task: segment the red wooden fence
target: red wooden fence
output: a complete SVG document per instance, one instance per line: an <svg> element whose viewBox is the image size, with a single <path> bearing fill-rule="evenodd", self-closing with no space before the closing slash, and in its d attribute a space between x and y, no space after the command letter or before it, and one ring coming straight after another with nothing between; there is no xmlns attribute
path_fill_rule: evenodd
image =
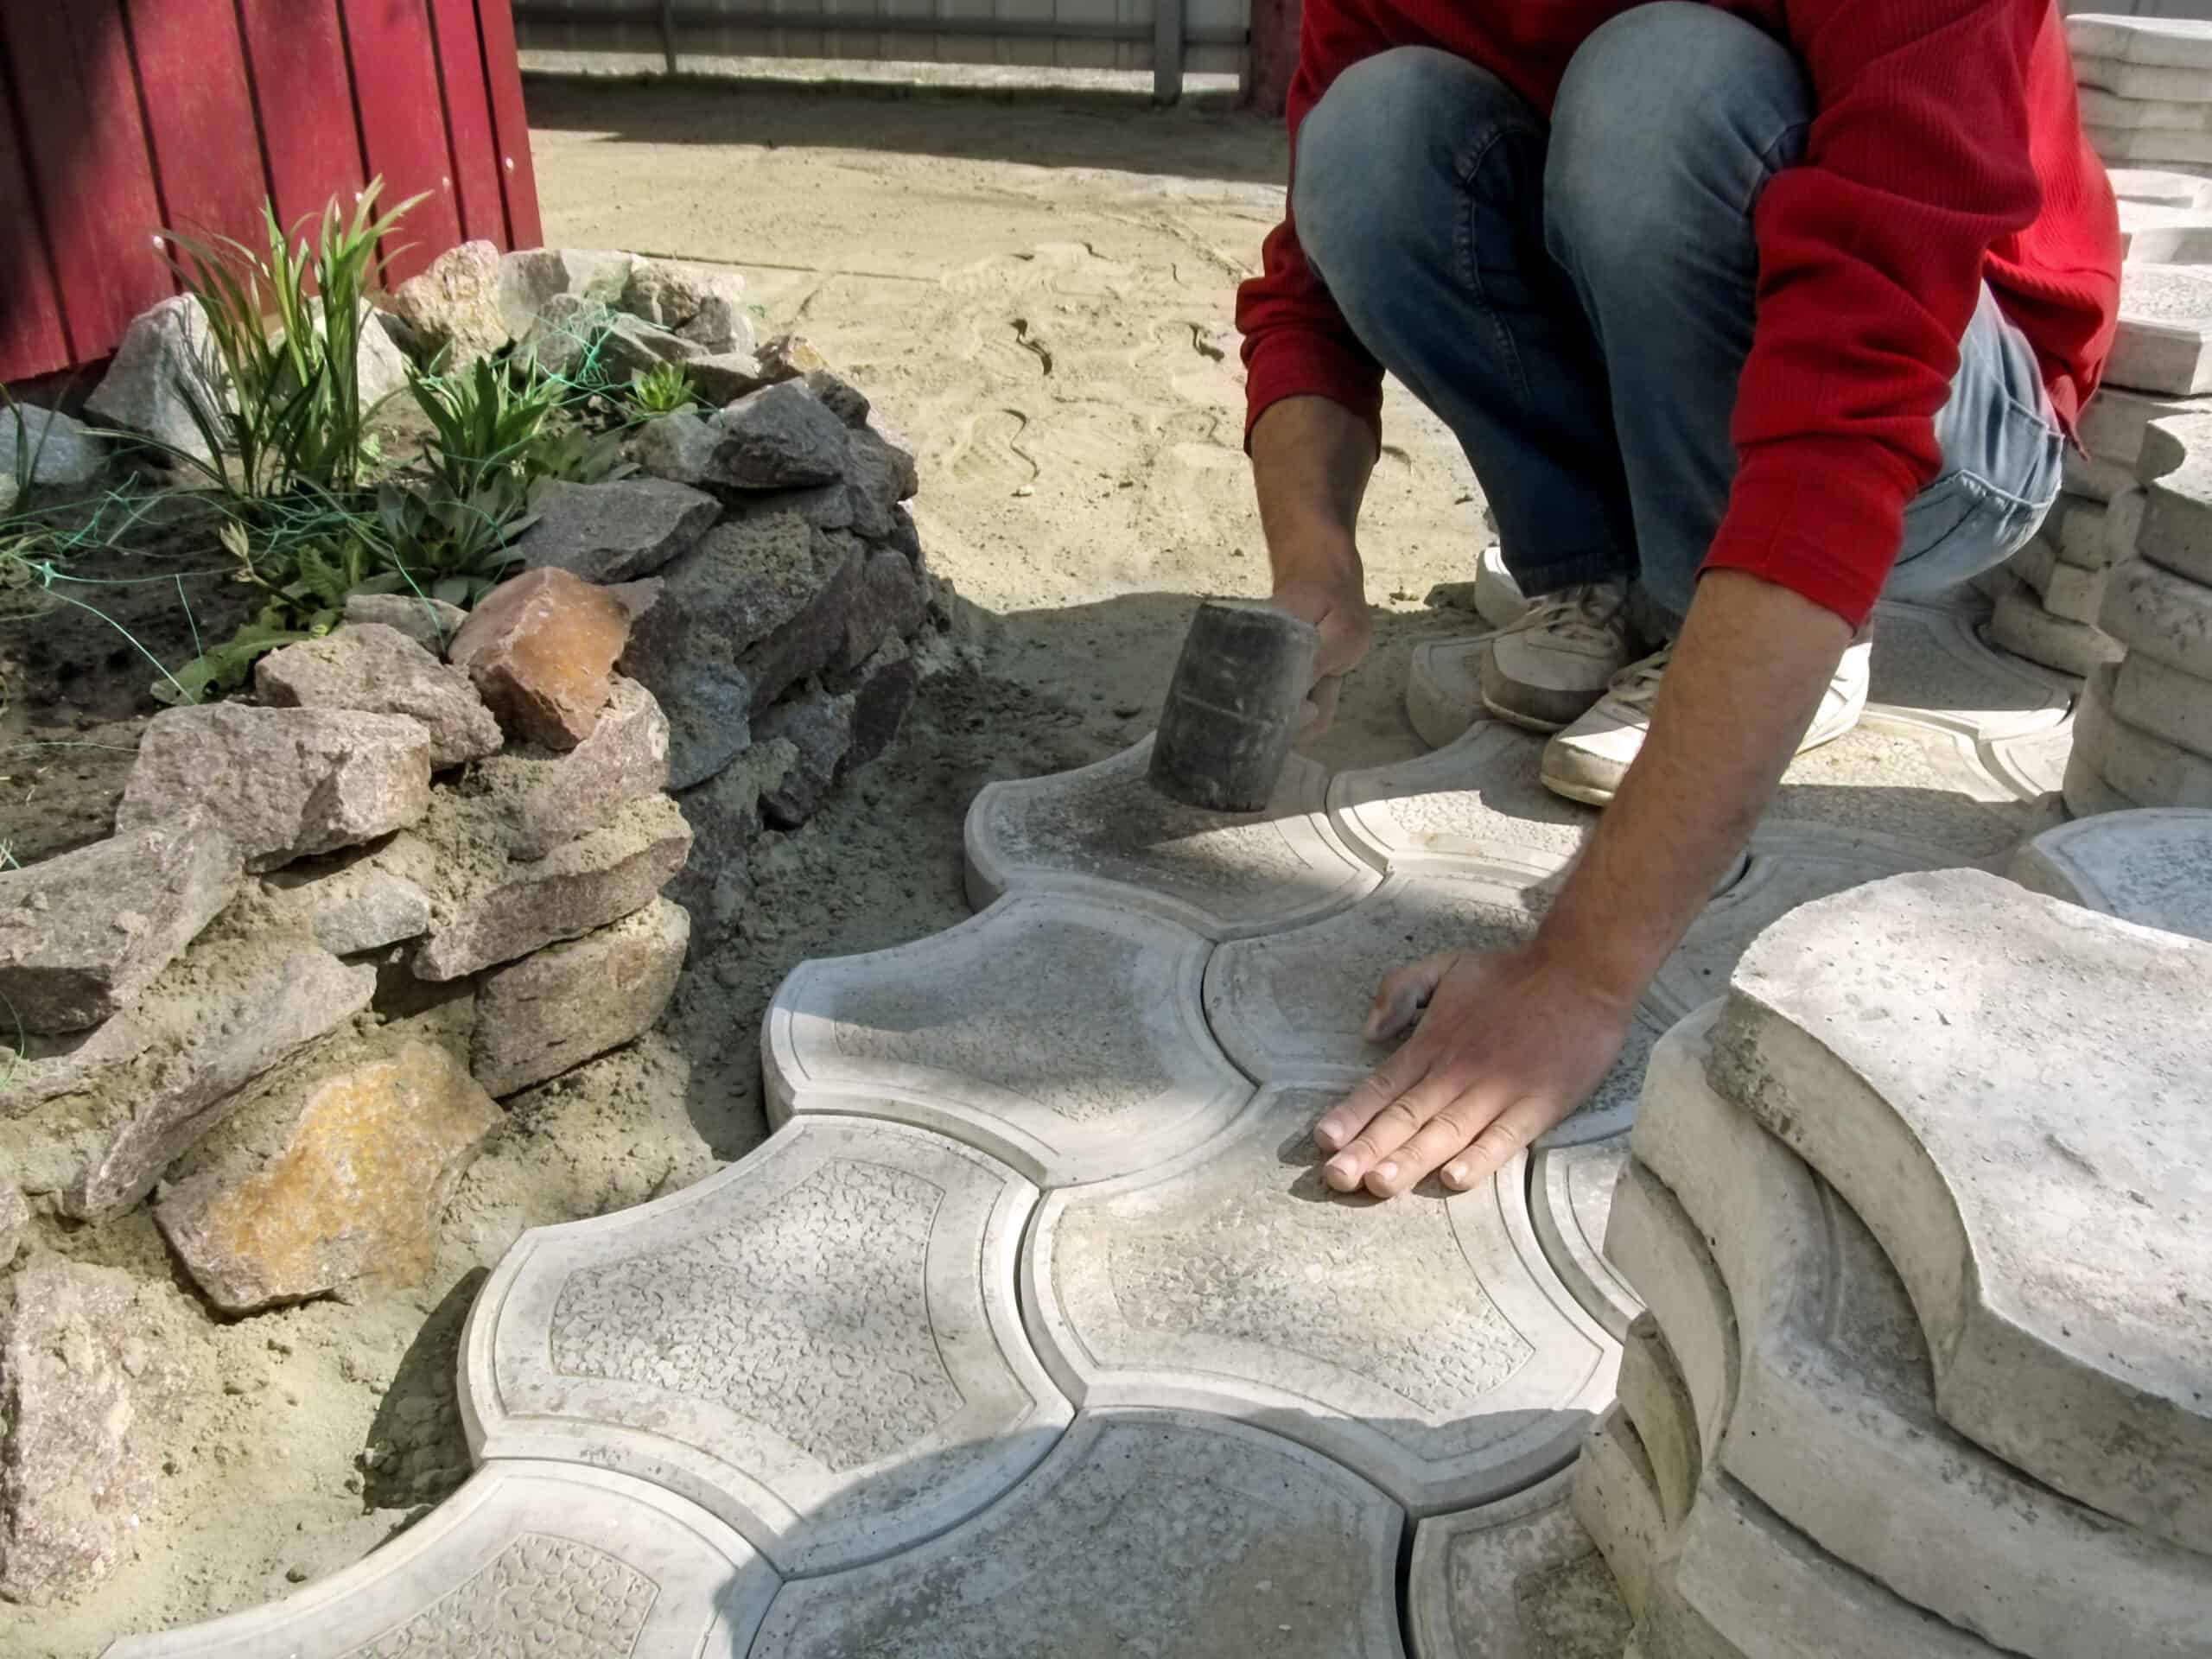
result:
<svg viewBox="0 0 2212 1659"><path fill-rule="evenodd" d="M537 245L542 238L509 0L0 0L0 380L15 380L93 362L111 353L132 316L175 291L172 276L155 245L158 230L222 233L258 248L264 198L288 226L338 196L345 211L367 177L383 175L387 203L428 193L401 227L390 279L400 282L461 239L482 238L506 248Z"/></svg>

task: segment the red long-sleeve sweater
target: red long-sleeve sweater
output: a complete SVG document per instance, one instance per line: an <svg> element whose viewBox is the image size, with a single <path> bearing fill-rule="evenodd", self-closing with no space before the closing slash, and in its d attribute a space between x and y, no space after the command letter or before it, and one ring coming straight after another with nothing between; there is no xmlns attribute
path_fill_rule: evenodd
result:
<svg viewBox="0 0 2212 1659"><path fill-rule="evenodd" d="M1741 378L1732 429L1740 467L1706 567L1741 569L1789 587L1855 624L1864 620L1899 551L1904 507L1939 469L1934 429L1983 280L2034 346L2057 416L2070 429L2109 355L2121 262L2110 182L2082 133L2070 60L2056 0L1718 0L1727 10L1788 44L1807 67L1817 105L1804 162L1776 176L1754 210L1760 270L1753 346ZM1305 0L1300 60L1287 97L1291 137L1341 70L1359 59L1402 44L1438 47L1487 67L1548 113L1572 52L1623 0ZM1306 264L1288 217L1265 241L1262 273L1239 291L1249 421L1282 397L1316 392L1379 423L1382 374Z"/></svg>

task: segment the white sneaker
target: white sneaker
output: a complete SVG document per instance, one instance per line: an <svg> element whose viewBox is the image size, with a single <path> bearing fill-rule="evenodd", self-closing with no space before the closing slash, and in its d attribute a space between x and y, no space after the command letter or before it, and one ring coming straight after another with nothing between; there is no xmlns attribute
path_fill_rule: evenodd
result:
<svg viewBox="0 0 2212 1659"><path fill-rule="evenodd" d="M1535 598L1516 624L1499 632L1482 664L1483 706L1495 717L1532 729L1554 733L1587 715L1632 659L1634 646L1627 616L1625 583L1580 584Z"/></svg>
<svg viewBox="0 0 2212 1659"><path fill-rule="evenodd" d="M1523 618L1530 605L1504 562L1501 545L1494 543L1485 547L1478 559L1472 594L1473 608L1492 629L1513 628Z"/></svg>
<svg viewBox="0 0 2212 1659"><path fill-rule="evenodd" d="M1544 750L1540 775L1546 787L1569 799L1601 805L1610 803L1641 747L1673 648L1671 645L1624 669L1587 714L1553 738ZM1871 638L1861 636L1846 649L1815 715L1796 752L1800 754L1841 737L1856 727L1867 699L1871 669Z"/></svg>

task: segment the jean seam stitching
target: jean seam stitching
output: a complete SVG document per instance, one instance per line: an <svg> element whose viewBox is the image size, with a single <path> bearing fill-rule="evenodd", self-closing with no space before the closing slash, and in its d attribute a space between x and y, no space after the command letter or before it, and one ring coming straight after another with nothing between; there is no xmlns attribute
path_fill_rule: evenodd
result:
<svg viewBox="0 0 2212 1659"><path fill-rule="evenodd" d="M1492 150L1509 136L1509 128L1503 122L1492 123L1463 154L1455 165L1460 197L1456 246L1463 282L1492 332L1512 376L1516 393L1523 403L1533 402L1533 391L1517 346L1484 289L1473 247L1472 219L1476 205L1474 179Z"/></svg>

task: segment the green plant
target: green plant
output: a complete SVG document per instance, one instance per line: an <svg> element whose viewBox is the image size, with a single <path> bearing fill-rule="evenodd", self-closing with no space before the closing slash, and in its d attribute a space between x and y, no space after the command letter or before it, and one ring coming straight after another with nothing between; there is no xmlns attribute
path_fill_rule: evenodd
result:
<svg viewBox="0 0 2212 1659"><path fill-rule="evenodd" d="M597 433L582 427L567 427L544 434L528 456L528 469L533 482L540 479L553 479L574 483L590 484L621 478L637 471L636 464L624 460L621 453L622 430Z"/></svg>
<svg viewBox="0 0 2212 1659"><path fill-rule="evenodd" d="M266 256L226 237L204 240L166 232L170 263L207 315L212 355L198 373L183 376L178 388L189 416L211 453L238 457L236 480L226 474L219 460L202 466L219 486L252 496L283 494L302 485L343 492L359 485L365 454L364 424L372 413L360 406L358 363L363 328L378 326L369 316L366 295L380 283L384 264L376 249L421 195L378 215L378 178L359 194L350 221L342 218L334 199L320 215L312 256L301 219L289 238L265 203Z"/></svg>
<svg viewBox="0 0 2212 1659"><path fill-rule="evenodd" d="M488 358L478 359L468 370L448 377L410 373L409 389L433 429L422 457L435 486L454 500L473 500L495 476L512 475L528 480L530 454L559 404L563 391L559 383L531 372L518 378Z"/></svg>
<svg viewBox="0 0 2212 1659"><path fill-rule="evenodd" d="M650 417L692 409L696 400L690 379L679 363L666 362L633 378L628 388L630 404L639 416Z"/></svg>
<svg viewBox="0 0 2212 1659"><path fill-rule="evenodd" d="M377 581L389 584L383 591L415 591L466 607L472 606L523 556L506 543L535 518L527 513L526 487L518 473L504 471L488 474L468 497L438 492L417 493L388 483L379 488L378 521L387 572Z"/></svg>

